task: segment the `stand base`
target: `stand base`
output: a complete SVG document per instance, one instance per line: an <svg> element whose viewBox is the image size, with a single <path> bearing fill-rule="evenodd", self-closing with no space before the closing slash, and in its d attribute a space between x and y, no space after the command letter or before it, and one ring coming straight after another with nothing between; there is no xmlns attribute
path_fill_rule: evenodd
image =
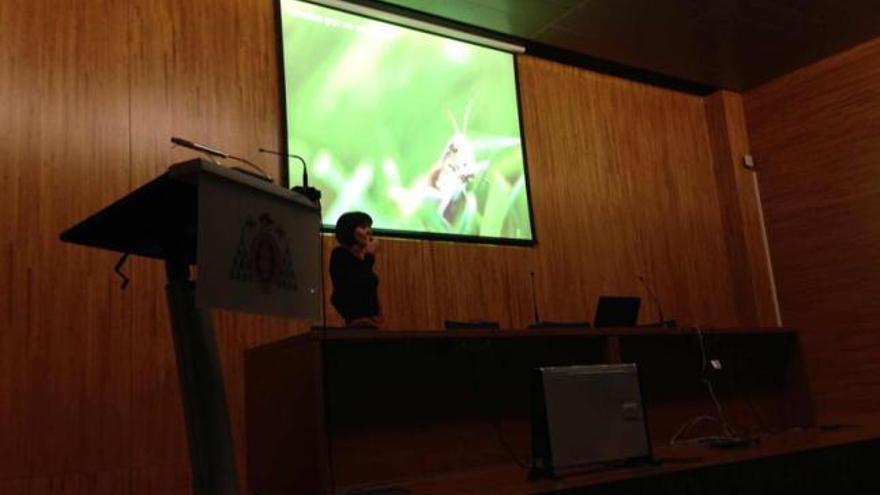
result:
<svg viewBox="0 0 880 495"><path fill-rule="evenodd" d="M229 417L221 365L218 354L210 310L195 308L195 282L183 279L169 279L166 289L181 388L181 397L184 411L190 455L194 495L239 495L239 485L234 456Z"/></svg>

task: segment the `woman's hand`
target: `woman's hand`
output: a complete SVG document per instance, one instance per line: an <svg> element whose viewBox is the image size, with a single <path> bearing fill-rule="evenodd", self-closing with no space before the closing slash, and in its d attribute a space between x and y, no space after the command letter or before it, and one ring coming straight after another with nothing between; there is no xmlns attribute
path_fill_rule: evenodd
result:
<svg viewBox="0 0 880 495"><path fill-rule="evenodd" d="M375 255L378 248L378 239L370 235L367 238L366 244L364 248L364 252Z"/></svg>

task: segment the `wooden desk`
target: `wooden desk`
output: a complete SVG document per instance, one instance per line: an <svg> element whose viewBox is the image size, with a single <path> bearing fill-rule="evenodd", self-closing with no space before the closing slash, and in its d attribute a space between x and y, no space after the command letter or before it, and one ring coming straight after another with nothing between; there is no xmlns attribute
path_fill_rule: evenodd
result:
<svg viewBox="0 0 880 495"><path fill-rule="evenodd" d="M332 488L343 489L447 476L463 472L529 462L528 372L537 366L635 362L639 367L653 445L665 446L680 426L695 416L716 414L703 379L703 357L720 360L723 369L708 374L730 422L743 430L773 432L812 426L815 422L796 333L780 328L729 329L671 329L637 328L608 330L582 329L410 331L336 330L306 334L248 350L245 355L248 474L250 489L258 493L326 493ZM696 429L694 435L710 433L707 429Z"/></svg>

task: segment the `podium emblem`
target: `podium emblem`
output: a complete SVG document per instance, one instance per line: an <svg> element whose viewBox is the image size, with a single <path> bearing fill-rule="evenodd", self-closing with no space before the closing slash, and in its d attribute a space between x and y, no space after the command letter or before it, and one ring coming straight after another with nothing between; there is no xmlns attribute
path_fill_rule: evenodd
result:
<svg viewBox="0 0 880 495"><path fill-rule="evenodd" d="M267 293L275 289L297 291L297 286L290 246L283 228L267 213L262 213L256 220L250 216L246 218L240 230L238 246L230 267L229 279L241 282L253 283L259 286L262 292Z"/></svg>

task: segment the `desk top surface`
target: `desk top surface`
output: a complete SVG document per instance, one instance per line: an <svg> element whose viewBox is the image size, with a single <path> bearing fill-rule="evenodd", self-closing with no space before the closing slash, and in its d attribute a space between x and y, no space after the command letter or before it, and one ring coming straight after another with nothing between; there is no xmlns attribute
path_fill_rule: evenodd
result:
<svg viewBox="0 0 880 495"><path fill-rule="evenodd" d="M313 338L321 340L362 340L407 339L492 338L570 337L600 338L605 337L686 336L695 336L699 333L706 335L796 335L795 330L784 327L752 327L706 328L685 327L669 328L644 327L624 328L585 328L500 329L478 328L446 330L438 329L410 330L388 330L349 328L315 328L308 334Z"/></svg>

